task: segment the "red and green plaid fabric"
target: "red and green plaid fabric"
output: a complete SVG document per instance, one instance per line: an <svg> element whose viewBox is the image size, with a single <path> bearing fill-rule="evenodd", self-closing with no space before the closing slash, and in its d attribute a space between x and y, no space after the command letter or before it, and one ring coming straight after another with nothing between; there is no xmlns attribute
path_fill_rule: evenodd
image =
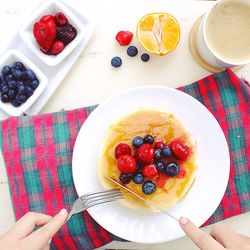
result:
<svg viewBox="0 0 250 250"><path fill-rule="evenodd" d="M72 177L72 154L76 138L80 128L95 106L74 110L34 116L12 117L0 123L0 140L7 171L15 214L17 220L29 210L53 215L64 207L69 209L77 198ZM220 204L215 212L205 224L207 225L250 210L250 123L250 87L247 82L238 78L230 69L223 72L212 75L180 89L197 99L211 111L222 127L229 145L231 157L231 167L229 183L225 194ZM94 249L118 238L106 231L91 218L88 213L84 212L73 217L53 238L51 249L72 249Z"/></svg>

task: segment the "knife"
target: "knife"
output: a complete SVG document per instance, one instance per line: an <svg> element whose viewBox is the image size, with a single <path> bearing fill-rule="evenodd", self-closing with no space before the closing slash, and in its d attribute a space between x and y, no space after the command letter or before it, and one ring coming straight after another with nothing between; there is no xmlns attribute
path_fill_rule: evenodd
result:
<svg viewBox="0 0 250 250"><path fill-rule="evenodd" d="M178 221L178 219L172 215L168 213L164 210L163 210L158 206L154 203L152 201L148 200L145 199L133 191L126 187L121 184L112 178L110 177L106 176L104 176L112 182L114 183L123 189L124 189L135 196L151 206L152 207L153 207L159 211L165 214L170 217L176 221Z"/></svg>

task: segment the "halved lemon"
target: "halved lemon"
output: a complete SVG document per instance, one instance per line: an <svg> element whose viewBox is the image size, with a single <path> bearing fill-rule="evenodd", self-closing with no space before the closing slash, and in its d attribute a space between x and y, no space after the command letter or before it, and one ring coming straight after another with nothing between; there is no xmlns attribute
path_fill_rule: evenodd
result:
<svg viewBox="0 0 250 250"><path fill-rule="evenodd" d="M151 53L161 56L165 55L169 52L175 49L180 39L180 28L176 18L171 15L167 13L162 13L151 13L146 15L142 17L137 26L136 34L139 41L146 50Z"/></svg>

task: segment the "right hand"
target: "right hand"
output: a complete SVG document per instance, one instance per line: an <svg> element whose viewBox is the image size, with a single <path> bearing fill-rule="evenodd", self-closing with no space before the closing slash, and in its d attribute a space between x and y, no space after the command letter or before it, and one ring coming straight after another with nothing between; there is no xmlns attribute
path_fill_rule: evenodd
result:
<svg viewBox="0 0 250 250"><path fill-rule="evenodd" d="M250 238L236 233L223 223L220 223L214 226L209 234L203 231L194 225L191 221L184 217L181 217L179 221L180 226L187 235L200 249L205 250L221 250L225 249L236 250L250 250Z"/></svg>

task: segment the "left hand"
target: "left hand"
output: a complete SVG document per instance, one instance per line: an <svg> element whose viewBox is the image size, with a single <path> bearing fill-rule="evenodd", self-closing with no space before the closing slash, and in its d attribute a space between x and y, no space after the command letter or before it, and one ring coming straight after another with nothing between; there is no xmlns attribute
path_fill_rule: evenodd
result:
<svg viewBox="0 0 250 250"><path fill-rule="evenodd" d="M67 211L63 208L56 216L52 217L48 215L33 212L29 212L20 219L17 222L11 230L2 236L0 236L0 249L3 250L48 250L50 245L51 240L54 235L61 227L64 223L67 217ZM35 226L43 226L37 230L33 232Z"/></svg>

